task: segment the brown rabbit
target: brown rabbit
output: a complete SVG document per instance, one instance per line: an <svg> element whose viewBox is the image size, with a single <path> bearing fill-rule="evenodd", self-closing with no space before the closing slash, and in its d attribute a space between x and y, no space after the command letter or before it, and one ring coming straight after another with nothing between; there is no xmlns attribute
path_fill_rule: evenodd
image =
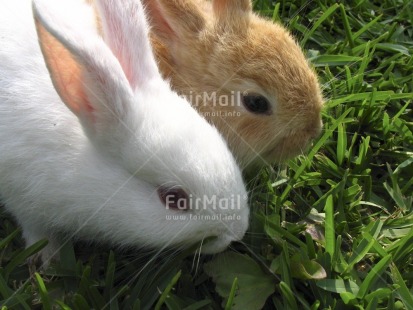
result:
<svg viewBox="0 0 413 310"><path fill-rule="evenodd" d="M303 152L311 140L319 134L322 127L320 112L324 103L316 74L309 65L300 47L285 28L253 13L251 0L142 0L146 8L152 28L152 43L162 75L171 81L172 86L177 92L186 97L199 112L220 130L242 167L248 168L281 161Z"/></svg>

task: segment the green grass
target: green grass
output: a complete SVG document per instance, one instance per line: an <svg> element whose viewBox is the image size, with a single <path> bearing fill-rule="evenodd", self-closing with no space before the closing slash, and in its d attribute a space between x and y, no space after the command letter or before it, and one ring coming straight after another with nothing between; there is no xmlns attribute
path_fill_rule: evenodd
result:
<svg viewBox="0 0 413 310"><path fill-rule="evenodd" d="M6 215L0 216L0 309L153 309L413 309L413 22L413 2L409 0L391 0L377 1L365 0L343 1L343 5L332 0L306 1L279 1L257 0L254 5L257 11L287 25L308 52L308 56L318 71L327 101L323 116L325 126L322 134L308 154L290 161L284 166L260 171L257 176L250 180L251 227L242 244L234 245L231 250L213 257L189 256L185 253L157 253L112 252L107 248L87 247L88 251L74 250L70 243L63 249L65 259L58 265L53 265L46 271L30 272L24 261L44 245L43 241L24 251L19 229Z"/></svg>

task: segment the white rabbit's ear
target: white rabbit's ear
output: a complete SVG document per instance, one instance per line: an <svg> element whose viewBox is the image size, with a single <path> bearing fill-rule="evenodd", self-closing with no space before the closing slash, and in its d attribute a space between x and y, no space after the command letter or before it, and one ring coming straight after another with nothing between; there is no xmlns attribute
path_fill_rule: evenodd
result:
<svg viewBox="0 0 413 310"><path fill-rule="evenodd" d="M137 88L145 82L154 77L161 77L154 58L148 35L149 29L142 5L139 0L97 0L96 4L101 17L104 40L118 59L125 73L127 78L133 89Z"/></svg>
<svg viewBox="0 0 413 310"><path fill-rule="evenodd" d="M197 34L205 28L206 23L206 19L202 12L193 1L187 0L144 0L144 3L148 12L155 32L160 37L167 41L173 41L177 39L184 39L189 36L191 37Z"/></svg>
<svg viewBox="0 0 413 310"><path fill-rule="evenodd" d="M86 132L92 139L97 141L107 139L113 129L121 127L131 106L132 90L119 63L105 44L97 35L90 37L91 31L83 30L87 34L82 34L82 29L75 30L61 20L65 16L57 16L49 11L48 6L34 1L33 10L40 46L53 83L62 100L67 106L80 120Z"/></svg>

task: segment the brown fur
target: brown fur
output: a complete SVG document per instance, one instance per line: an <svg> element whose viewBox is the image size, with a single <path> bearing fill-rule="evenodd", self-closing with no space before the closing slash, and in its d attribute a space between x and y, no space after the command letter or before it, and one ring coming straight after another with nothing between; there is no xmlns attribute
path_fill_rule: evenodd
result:
<svg viewBox="0 0 413 310"><path fill-rule="evenodd" d="M312 139L318 135L322 127L320 114L323 104L319 83L313 69L311 69L302 51L286 29L253 13L250 0L216 0L212 1L200 0L144 0L152 27L152 43L161 71L165 78L170 79L173 87L177 92L192 100L194 107L222 132L233 152L243 167L281 161L301 153ZM212 101L198 103L193 98L206 92L209 97L215 92L219 95L230 95L232 91L249 92L265 95L272 105L271 115L259 115L249 112L240 104L233 106L214 105ZM228 113L240 113L240 116L228 116ZM213 112L222 114L213 116Z"/></svg>

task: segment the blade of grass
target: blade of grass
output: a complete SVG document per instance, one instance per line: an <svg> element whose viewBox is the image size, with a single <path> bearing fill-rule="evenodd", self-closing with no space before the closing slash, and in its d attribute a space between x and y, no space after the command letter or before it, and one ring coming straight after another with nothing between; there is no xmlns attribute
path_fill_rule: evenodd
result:
<svg viewBox="0 0 413 310"><path fill-rule="evenodd" d="M116 264L115 259L114 252L110 251L107 268L106 270L105 287L105 291L104 296L108 301L111 297L111 291L113 290L115 275Z"/></svg>
<svg viewBox="0 0 413 310"><path fill-rule="evenodd" d="M371 228L367 227L366 231L369 231L362 234L363 238L358 245L351 256L348 262L348 266L344 272L347 273L354 267L354 265L362 260L374 245L376 241L375 239L378 235L383 225L382 221L377 220L377 221L370 223ZM366 235L373 236L373 238L366 237L368 236Z"/></svg>
<svg viewBox="0 0 413 310"><path fill-rule="evenodd" d="M382 15L380 15L378 16L368 23L364 25L361 29L354 33L353 38L353 40L355 40L361 35L367 31L373 26L381 19Z"/></svg>
<svg viewBox="0 0 413 310"><path fill-rule="evenodd" d="M344 5L342 4L341 3L339 7L343 19L344 29L345 30L348 41L351 48L354 48L355 44L354 39L349 22Z"/></svg>
<svg viewBox="0 0 413 310"><path fill-rule="evenodd" d="M357 63L361 61L362 57L351 56L345 55L327 55L323 54L325 55L320 55L313 57L309 59L314 66L317 67L322 67L327 66L331 67L340 66Z"/></svg>
<svg viewBox="0 0 413 310"><path fill-rule="evenodd" d="M172 279L161 295L157 303L156 304L154 309L156 310L160 310L165 301L172 289L175 285L181 276L182 272L181 269Z"/></svg>
<svg viewBox="0 0 413 310"><path fill-rule="evenodd" d="M298 309L298 306L295 299L294 294L290 288L285 282L281 281L279 285L281 292L282 295L284 299L287 303L287 305L283 304L286 308L287 309Z"/></svg>
<svg viewBox="0 0 413 310"><path fill-rule="evenodd" d="M347 148L347 138L344 124L340 123L337 128L338 132L337 145L337 161L340 166L341 166L344 160L345 154L345 152Z"/></svg>
<svg viewBox="0 0 413 310"><path fill-rule="evenodd" d="M413 297L411 293L407 287L404 280L397 267L394 263L390 265L393 281L396 284L400 286L397 290L397 292L406 307L406 309L413 309Z"/></svg>
<svg viewBox="0 0 413 310"><path fill-rule="evenodd" d="M413 229L412 227L409 234L404 237L396 242L394 246L395 246L396 250L393 255L393 259L396 264L402 262L400 261L411 256L412 255L413 241Z"/></svg>
<svg viewBox="0 0 413 310"><path fill-rule="evenodd" d="M337 3L327 9L315 23L313 27L305 34L301 42L301 46L305 46L308 40L312 37L314 33L321 24L328 18L332 15L336 9L340 7L339 6Z"/></svg>
<svg viewBox="0 0 413 310"><path fill-rule="evenodd" d="M7 246L12 240L16 238L16 236L22 231L20 230L22 229L18 228L5 238L4 239L0 241L0 249L1 249Z"/></svg>
<svg viewBox="0 0 413 310"><path fill-rule="evenodd" d="M45 310L50 310L52 309L49 294L42 278L39 273L37 273L36 271L35 276L38 286L40 297L42 304L42 308Z"/></svg>
<svg viewBox="0 0 413 310"><path fill-rule="evenodd" d="M229 295L228 300L225 306L225 310L230 310L232 307L234 300L237 288L238 288L238 279L239 278L235 277L232 284L231 290Z"/></svg>
<svg viewBox="0 0 413 310"><path fill-rule="evenodd" d="M360 289L357 295L358 298L364 298L369 290L372 289L374 284L383 273L390 263L392 259L392 255L388 255L380 260L375 266L374 264L372 269L371 269L366 277L360 286Z"/></svg>
<svg viewBox="0 0 413 310"><path fill-rule="evenodd" d="M330 195L327 198L325 208L325 238L326 242L325 247L327 253L329 253L331 258L333 258L335 250L335 239L334 210L334 204L333 197L334 196Z"/></svg>

